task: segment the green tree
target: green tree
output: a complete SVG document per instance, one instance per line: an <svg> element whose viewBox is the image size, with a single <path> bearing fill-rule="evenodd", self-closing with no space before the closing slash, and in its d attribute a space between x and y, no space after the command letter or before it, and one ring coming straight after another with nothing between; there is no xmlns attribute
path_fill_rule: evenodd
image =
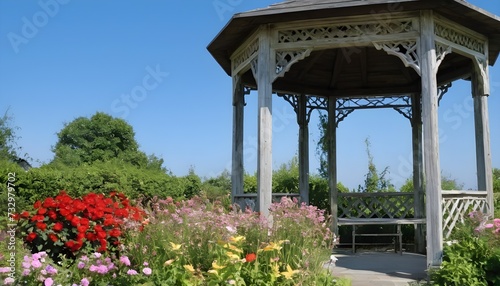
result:
<svg viewBox="0 0 500 286"><path fill-rule="evenodd" d="M139 150L139 146L135 139L135 134L132 127L122 119L116 118L101 112L98 112L90 118L80 117L65 125L63 129L57 134L58 141L53 149L55 157L52 163L56 165L61 164L67 166L79 166L83 164L91 164L98 161L104 162L115 160L131 164L138 167L166 171L162 168L163 160L153 155L148 156Z"/></svg>
<svg viewBox="0 0 500 286"><path fill-rule="evenodd" d="M0 119L0 159L5 160L14 161L18 159L16 143L17 138L15 134L16 128L11 126L13 118L9 115L7 111Z"/></svg>
<svg viewBox="0 0 500 286"><path fill-rule="evenodd" d="M299 157L295 156L287 163L282 164L278 169L273 171L273 180L272 184L274 193L299 193L299 173L298 158Z"/></svg>
<svg viewBox="0 0 500 286"><path fill-rule="evenodd" d="M495 193L500 193L500 168L493 168L493 189Z"/></svg>
<svg viewBox="0 0 500 286"><path fill-rule="evenodd" d="M384 168L382 172L378 173L377 169L373 161L373 157L370 150L371 144L368 138L365 140L367 156L368 156L368 171L365 177L365 181L363 186L360 185L358 188L358 191L371 193L376 192L391 192L395 191L393 184L389 181L391 180L385 177L390 173L388 167Z"/></svg>
<svg viewBox="0 0 500 286"><path fill-rule="evenodd" d="M456 179L452 178L451 177L442 175L441 182L441 189L444 190L460 190L463 188L464 184L462 183L458 183ZM413 192L413 180L412 178L408 178L405 183L405 184L401 186L400 191L403 192Z"/></svg>

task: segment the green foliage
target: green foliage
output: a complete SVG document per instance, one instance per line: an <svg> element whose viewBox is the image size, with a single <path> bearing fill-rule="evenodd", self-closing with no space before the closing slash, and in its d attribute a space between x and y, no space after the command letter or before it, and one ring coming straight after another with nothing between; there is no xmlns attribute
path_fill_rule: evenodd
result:
<svg viewBox="0 0 500 286"><path fill-rule="evenodd" d="M500 193L500 168L493 168L493 189L495 193Z"/></svg>
<svg viewBox="0 0 500 286"><path fill-rule="evenodd" d="M365 177L365 181L363 186L359 185L358 190L360 192L365 192L369 193L380 192L394 192L395 189L391 182L386 177L389 173L387 166L381 173L378 173L377 169L373 161L373 157L371 153L370 148L371 144L368 138L365 141L366 146L366 150L368 158L368 171Z"/></svg>
<svg viewBox="0 0 500 286"><path fill-rule="evenodd" d="M273 171L273 180L272 184L274 193L299 193L299 172L298 157L294 156L288 163L281 165L278 169Z"/></svg>
<svg viewBox="0 0 500 286"><path fill-rule="evenodd" d="M11 126L13 118L6 112L0 119L0 160L6 160L15 161L18 157L17 151L20 150L16 146L17 137L15 134L16 128Z"/></svg>
<svg viewBox="0 0 500 286"><path fill-rule="evenodd" d="M73 167L96 162L105 162L113 159L117 159L121 162L131 164L138 167L165 171L161 166L164 160L152 155L148 156L139 150L139 146L134 137L135 135L132 127L122 119L116 118L101 112L98 112L90 118L80 117L65 125L63 129L57 134L58 141L53 149L55 157L52 163L57 166L63 165Z"/></svg>
<svg viewBox="0 0 500 286"><path fill-rule="evenodd" d="M57 195L60 190L67 190L70 196L82 196L89 192L102 193L107 194L112 191L119 190L132 199L140 197L151 198L155 196L165 197L184 198L196 193L201 189L200 184L196 175L189 175L185 177L177 177L155 170L142 169L128 164L121 164L118 158L107 162L98 162L88 165L82 165L78 167L65 167L48 165L26 171L17 171L18 202L31 204L46 197ZM13 168L12 164L8 166L0 164L0 169L7 171Z"/></svg>
<svg viewBox="0 0 500 286"><path fill-rule="evenodd" d="M489 221L481 213L473 212L463 225L456 229L452 235L453 242L444 247L443 257L443 261L440 268L431 273L431 279L434 285L446 285L450 286L473 285L483 286L494 285L500 285L500 274L497 269L500 265L500 242L496 233L500 230L500 219Z"/></svg>
<svg viewBox="0 0 500 286"><path fill-rule="evenodd" d="M441 189L444 190L462 190L464 186L464 184L462 183L458 183L456 179L450 177L445 175L442 175L441 182Z"/></svg>

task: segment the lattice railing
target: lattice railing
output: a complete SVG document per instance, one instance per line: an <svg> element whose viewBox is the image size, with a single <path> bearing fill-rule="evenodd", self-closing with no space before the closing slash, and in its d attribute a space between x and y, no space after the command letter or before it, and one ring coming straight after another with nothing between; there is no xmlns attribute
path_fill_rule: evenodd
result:
<svg viewBox="0 0 500 286"><path fill-rule="evenodd" d="M378 193L338 193L338 218L408 218L413 217L414 201L414 193L396 192L382 192Z"/></svg>
<svg viewBox="0 0 500 286"><path fill-rule="evenodd" d="M483 191L443 191L442 194L443 218L443 235L445 239L449 237L456 225L464 222L464 217L473 211L481 211L486 213L488 208L487 199L487 192Z"/></svg>

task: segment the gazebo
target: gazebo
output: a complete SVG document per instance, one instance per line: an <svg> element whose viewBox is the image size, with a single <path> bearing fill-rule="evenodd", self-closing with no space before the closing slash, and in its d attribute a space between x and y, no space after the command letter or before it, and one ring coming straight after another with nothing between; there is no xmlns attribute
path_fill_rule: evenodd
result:
<svg viewBox="0 0 500 286"><path fill-rule="evenodd" d="M232 197L234 201L247 197L243 194L243 136L245 96L250 90L258 90L258 157L257 170L258 192L254 202L261 213L266 216L272 200L272 97L274 93L289 102L295 110L299 127L299 179L300 201L309 203L309 183L308 124L312 109L325 109L328 114L328 157L331 212L334 218L333 229L337 229L338 210L336 132L339 122L354 110L366 108L393 108L411 121L413 148L413 173L415 218L426 218L427 260L429 267L440 265L442 256L443 232L457 221L470 206L484 207L491 212L493 208L493 190L487 100L490 92L488 66L494 64L500 52L500 18L462 0L288 0L265 8L236 14L208 46L209 51L233 81ZM441 189L438 125L438 103L453 81L467 78L471 83L474 111L478 191L473 194L464 191L451 193L448 202Z"/></svg>

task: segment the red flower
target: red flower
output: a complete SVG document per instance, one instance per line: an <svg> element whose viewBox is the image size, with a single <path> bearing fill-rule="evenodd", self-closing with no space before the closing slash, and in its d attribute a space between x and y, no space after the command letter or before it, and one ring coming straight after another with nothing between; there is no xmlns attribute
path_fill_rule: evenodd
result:
<svg viewBox="0 0 500 286"><path fill-rule="evenodd" d="M42 231L45 231L47 226L45 223L41 222L37 222L36 225L36 227Z"/></svg>
<svg viewBox="0 0 500 286"><path fill-rule="evenodd" d="M80 223L80 218L76 216L75 216L73 217L72 217L71 221L71 225L75 227L77 227Z"/></svg>
<svg viewBox="0 0 500 286"><path fill-rule="evenodd" d="M109 232L109 235L112 237L119 237L121 235L121 231L119 229L115 228L113 229Z"/></svg>
<svg viewBox="0 0 500 286"><path fill-rule="evenodd" d="M57 216L56 212L52 210L49 210L47 214L48 217L53 220L56 220Z"/></svg>
<svg viewBox="0 0 500 286"><path fill-rule="evenodd" d="M29 218L30 214L28 211L23 211L20 216L22 216L20 217L27 219L25 218Z"/></svg>
<svg viewBox="0 0 500 286"><path fill-rule="evenodd" d="M56 222L54 226L53 225L53 230L57 232L61 231L63 228L63 224L60 222Z"/></svg>
<svg viewBox="0 0 500 286"><path fill-rule="evenodd" d="M100 245L100 249L99 247L98 252L103 252L107 250L107 241L105 239L101 239L100 241L99 239Z"/></svg>
<svg viewBox="0 0 500 286"><path fill-rule="evenodd" d="M35 238L36 240L37 234L33 232L32 232L27 236L26 240L29 242L32 242Z"/></svg>
<svg viewBox="0 0 500 286"><path fill-rule="evenodd" d="M44 220L44 216L42 215L34 215L31 219L32 223L33 222L37 221L40 222Z"/></svg>
<svg viewBox="0 0 500 286"><path fill-rule="evenodd" d="M92 232L87 232L86 235L86 239L90 241L95 241L97 239L96 235Z"/></svg>
<svg viewBox="0 0 500 286"><path fill-rule="evenodd" d="M58 239L57 235L53 234L55 233L51 233L50 232L49 237L53 242L56 242Z"/></svg>
<svg viewBox="0 0 500 286"><path fill-rule="evenodd" d="M46 208L55 208L57 205L53 198L49 197L48 198L47 197L43 203L43 207Z"/></svg>
<svg viewBox="0 0 500 286"><path fill-rule="evenodd" d="M34 208L37 209L41 207L42 203L40 201L36 201L34 204Z"/></svg>
<svg viewBox="0 0 500 286"><path fill-rule="evenodd" d="M80 225L77 227L77 231L81 233L85 233L88 229L89 228L88 225Z"/></svg>
<svg viewBox="0 0 500 286"><path fill-rule="evenodd" d="M256 260L256 254L254 253L251 253L247 254L245 258L248 263L252 262Z"/></svg>

